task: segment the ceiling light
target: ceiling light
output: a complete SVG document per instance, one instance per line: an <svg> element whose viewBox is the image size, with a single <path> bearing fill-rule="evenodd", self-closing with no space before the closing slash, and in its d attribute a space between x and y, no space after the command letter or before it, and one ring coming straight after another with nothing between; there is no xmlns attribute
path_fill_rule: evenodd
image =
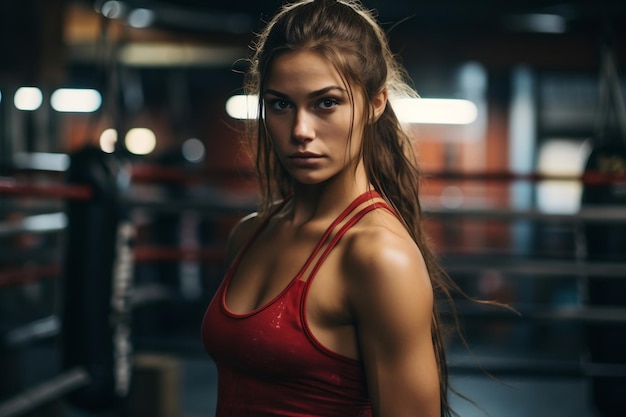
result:
<svg viewBox="0 0 626 417"><path fill-rule="evenodd" d="M119 59L121 63L127 66L140 67L177 67L200 66L230 66L245 53L244 49L238 47L222 46L183 45L171 43L146 43L136 42L121 46L119 53Z"/></svg>
<svg viewBox="0 0 626 417"><path fill-rule="evenodd" d="M79 89L61 88L52 93L50 100L52 108L59 112L72 112L87 113L94 112L100 108L102 101L101 95L97 90L91 89Z"/></svg>
<svg viewBox="0 0 626 417"><path fill-rule="evenodd" d="M556 14L544 14L537 13L533 14L520 14L505 16L503 20L505 26L511 30L523 32L548 33L565 33L567 28L567 22L564 17Z"/></svg>
<svg viewBox="0 0 626 417"><path fill-rule="evenodd" d="M404 123L427 124L447 124L458 125L469 124L475 121L478 113L477 106L469 100L455 99L419 98L400 98L398 99L390 99L393 108L399 120Z"/></svg>
<svg viewBox="0 0 626 417"><path fill-rule="evenodd" d="M150 26L154 23L155 19L155 13L151 10L143 8L139 8L131 11L128 16L128 23L131 27L138 28L146 28Z"/></svg>
<svg viewBox="0 0 626 417"><path fill-rule="evenodd" d="M118 135L117 130L112 128L108 128L103 131L100 136L99 141L100 147L103 152L110 153L114 153L116 145L118 139Z"/></svg>
<svg viewBox="0 0 626 417"><path fill-rule="evenodd" d="M182 146L182 153L184 158L188 161L193 163L197 163L202 161L205 155L205 147L203 143L199 139L195 138L190 138L185 141Z"/></svg>
<svg viewBox="0 0 626 417"><path fill-rule="evenodd" d="M125 3L120 1L105 1L102 5L99 10L102 15L110 19L118 19L124 16L124 14L127 8Z"/></svg>
<svg viewBox="0 0 626 417"><path fill-rule="evenodd" d="M32 111L38 109L41 105L43 101L43 95L40 89L35 87L20 87L16 92L14 96L14 104L17 109L25 111Z"/></svg>
<svg viewBox="0 0 626 417"><path fill-rule="evenodd" d="M127 133L125 139L125 144L128 151L137 155L146 155L152 152L156 146L156 137L153 131L147 128L132 128Z"/></svg>
<svg viewBox="0 0 626 417"><path fill-rule="evenodd" d="M258 97L250 95L236 95L229 98L226 103L226 111L229 116L236 119L255 119L258 115Z"/></svg>

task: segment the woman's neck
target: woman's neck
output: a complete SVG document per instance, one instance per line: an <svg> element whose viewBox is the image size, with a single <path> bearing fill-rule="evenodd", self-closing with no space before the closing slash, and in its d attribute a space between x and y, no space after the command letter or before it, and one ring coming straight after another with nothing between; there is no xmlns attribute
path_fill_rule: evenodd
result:
<svg viewBox="0 0 626 417"><path fill-rule="evenodd" d="M295 188L293 197L289 206L289 210L286 216L297 227L317 219L334 218L350 204L357 197L367 191L373 189L367 180L364 170L361 165L355 171L351 170L347 172L352 175L342 175L320 184L310 185L300 184Z"/></svg>

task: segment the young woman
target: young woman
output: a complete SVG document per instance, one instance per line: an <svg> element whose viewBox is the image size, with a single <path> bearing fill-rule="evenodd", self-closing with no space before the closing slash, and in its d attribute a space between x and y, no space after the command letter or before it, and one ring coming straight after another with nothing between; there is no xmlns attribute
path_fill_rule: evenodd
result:
<svg viewBox="0 0 626 417"><path fill-rule="evenodd" d="M257 164L263 197L259 212L243 218L231 234L227 252L230 269L207 310L202 325L203 343L219 369L217 416L430 417L448 415L446 366L435 302L441 292L447 293L443 274L426 242L418 197L419 176L411 143L394 114L389 97L414 93L404 81L406 75L391 53L384 33L371 14L356 2L337 0L307 0L284 6L259 35L248 75L249 93L259 95L259 115L255 129Z"/></svg>

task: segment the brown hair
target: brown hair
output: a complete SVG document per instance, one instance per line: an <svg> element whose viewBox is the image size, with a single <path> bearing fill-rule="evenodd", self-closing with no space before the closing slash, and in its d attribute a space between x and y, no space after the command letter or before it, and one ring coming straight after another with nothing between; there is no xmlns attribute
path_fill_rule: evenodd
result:
<svg viewBox="0 0 626 417"><path fill-rule="evenodd" d="M390 50L386 35L373 14L356 1L340 0L305 0L283 6L258 36L246 80L246 93L259 96L259 109L258 120L253 129L256 139L256 164L262 192L261 214L266 213L274 201L289 196L293 191L293 181L274 155L269 135L262 120L263 110L262 93L268 71L276 57L285 52L307 49L320 53L334 65L348 87L348 92L358 88L367 104L377 94L387 88L390 97L418 96L409 84L405 70ZM441 268L427 240L423 225L419 194L421 176L416 161L412 144L389 103L377 121L364 126L363 143L361 151L369 181L378 192L394 207L425 258L436 297L451 300L450 289L458 289ZM444 347L437 304L435 304L432 321L432 337L438 363L442 417L452 413L447 401L448 381ZM370 106L365 105L363 120L370 120Z"/></svg>

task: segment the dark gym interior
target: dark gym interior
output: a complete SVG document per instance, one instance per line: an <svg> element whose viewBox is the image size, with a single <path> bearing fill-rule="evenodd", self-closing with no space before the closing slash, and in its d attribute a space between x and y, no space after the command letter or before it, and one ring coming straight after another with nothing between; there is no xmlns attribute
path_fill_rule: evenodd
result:
<svg viewBox="0 0 626 417"><path fill-rule="evenodd" d="M235 221L254 209L258 198L252 164L241 142L244 123L226 109L227 100L242 93L244 61L254 34L282 2L276 0L120 0L0 0L0 417L40 416L51 417L213 417L216 391L215 370L199 339L202 315L224 273L224 244ZM446 271L470 296L510 304L517 312L458 301L457 308L467 346L456 336L447 345L452 387L472 401L451 394L452 404L461 417L626 417L626 106L626 2L615 0L441 0L364 0L377 14L422 98L467 99L477 111L471 120L462 122L422 121L409 124L425 179L421 195L429 232ZM63 102L62 92L80 93L78 101Z"/></svg>

